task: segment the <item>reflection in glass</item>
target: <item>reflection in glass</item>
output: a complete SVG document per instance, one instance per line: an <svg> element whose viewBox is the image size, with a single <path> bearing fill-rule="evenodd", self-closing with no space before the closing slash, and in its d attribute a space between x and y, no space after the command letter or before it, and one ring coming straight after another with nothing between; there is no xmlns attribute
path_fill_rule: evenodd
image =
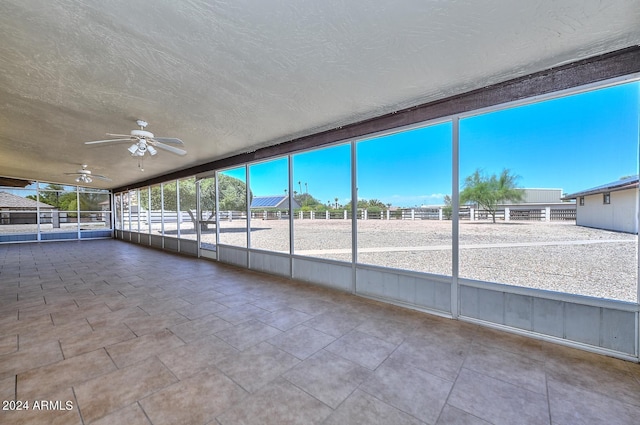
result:
<svg viewBox="0 0 640 425"><path fill-rule="evenodd" d="M222 171L218 173L218 219L220 244L224 244L243 247L247 247L247 199L246 176L246 168L243 166L238 168Z"/></svg>
<svg viewBox="0 0 640 425"><path fill-rule="evenodd" d="M299 207L294 209L294 254L305 255L345 261L352 261L351 185L351 144L345 144L293 155L293 183L294 199Z"/></svg>
<svg viewBox="0 0 640 425"><path fill-rule="evenodd" d="M289 207L288 184L288 158L285 157L262 163L250 165L249 170L252 199L251 208L251 247L261 249L289 253Z"/></svg>
<svg viewBox="0 0 640 425"><path fill-rule="evenodd" d="M636 82L470 117L460 121L460 188L462 201L460 231L460 277L626 301L637 301L637 235L637 228L631 233L616 231L604 224L615 210L616 220L637 221L637 178L630 202L616 206L603 204L601 192L596 194L597 200L592 206L576 206L576 200L583 191L638 175L639 86ZM496 192L504 186L504 173L511 178L512 186L520 188L523 195L520 201ZM581 216L592 215L594 221L589 227L581 225ZM494 214L486 205L496 205Z"/></svg>
<svg viewBox="0 0 640 425"><path fill-rule="evenodd" d="M357 209L358 263L446 275L451 275L452 231L451 189L452 185L452 128L450 122L411 130L361 141L356 144L358 201Z"/></svg>

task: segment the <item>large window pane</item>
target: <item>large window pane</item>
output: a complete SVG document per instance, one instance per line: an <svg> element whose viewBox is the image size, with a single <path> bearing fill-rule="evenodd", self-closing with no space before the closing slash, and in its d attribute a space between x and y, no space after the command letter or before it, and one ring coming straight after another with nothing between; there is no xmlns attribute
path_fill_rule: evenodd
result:
<svg viewBox="0 0 640 425"><path fill-rule="evenodd" d="M352 261L351 183L351 144L344 144L338 146L321 149L303 153L293 156L293 182L294 198L299 206L294 211L294 254L305 255L347 261Z"/></svg>
<svg viewBox="0 0 640 425"><path fill-rule="evenodd" d="M34 234L33 239L38 232L37 223L37 210L38 206L43 209L53 209L47 204L37 202L37 191L28 189L17 189L9 187L0 187L0 242L15 240L8 235L29 234Z"/></svg>
<svg viewBox="0 0 640 425"><path fill-rule="evenodd" d="M637 299L637 205L639 83L631 83L467 118L460 121L460 174L462 210L460 228L460 277L633 302ZM620 228L620 223L631 223L631 229Z"/></svg>
<svg viewBox="0 0 640 425"><path fill-rule="evenodd" d="M165 182L162 186L163 194L162 198L163 202L162 213L163 221L162 234L167 236L174 237L178 237L177 189L177 185L176 181Z"/></svg>
<svg viewBox="0 0 640 425"><path fill-rule="evenodd" d="M139 228L141 233L149 233L150 229L150 204L149 187L144 187L139 189L138 195L139 197Z"/></svg>
<svg viewBox="0 0 640 425"><path fill-rule="evenodd" d="M162 234L162 189L161 185L155 185L151 187L151 210L148 217L149 222L150 230L152 234Z"/></svg>
<svg viewBox="0 0 640 425"><path fill-rule="evenodd" d="M79 201L81 230L88 230L102 228L102 229L111 227L110 195L108 191L104 191L86 188L79 188L79 193L78 197Z"/></svg>
<svg viewBox="0 0 640 425"><path fill-rule="evenodd" d="M288 184L288 158L282 158L249 166L250 183L252 198L251 209L251 247L261 249L283 252L289 252L289 207Z"/></svg>
<svg viewBox="0 0 640 425"><path fill-rule="evenodd" d="M451 215L452 135L450 122L407 131L358 142L356 146L357 164L358 210L358 262L388 267L447 275L451 275L452 229Z"/></svg>
<svg viewBox="0 0 640 425"><path fill-rule="evenodd" d="M200 180L199 184L200 188L199 192L200 202L200 215L199 219L200 231L200 249L215 250L216 244L216 209L215 176L211 176Z"/></svg>
<svg viewBox="0 0 640 425"><path fill-rule="evenodd" d="M196 213L196 188L195 177L185 179L178 181L179 193L180 214L178 216L179 221L180 237L184 239L196 240L197 236L195 223L197 218Z"/></svg>
<svg viewBox="0 0 640 425"><path fill-rule="evenodd" d="M139 203L138 190L136 189L128 192L128 202L129 208L126 214L125 220L129 221L127 228L133 232L139 232L140 224L140 207Z"/></svg>
<svg viewBox="0 0 640 425"><path fill-rule="evenodd" d="M218 219L220 238L220 243L223 244L245 247L247 246L247 206L246 169L245 166L219 172L218 175Z"/></svg>
<svg viewBox="0 0 640 425"><path fill-rule="evenodd" d="M41 232L77 232L78 228L78 203L76 187L56 184L47 184L41 183L39 191L39 200L45 204L50 205L52 209L44 208L40 208L40 228Z"/></svg>

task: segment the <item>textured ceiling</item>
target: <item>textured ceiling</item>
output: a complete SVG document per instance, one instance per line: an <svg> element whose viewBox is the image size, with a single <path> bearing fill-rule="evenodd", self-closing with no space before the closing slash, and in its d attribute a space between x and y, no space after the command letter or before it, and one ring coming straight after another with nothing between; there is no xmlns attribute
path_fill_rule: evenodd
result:
<svg viewBox="0 0 640 425"><path fill-rule="evenodd" d="M0 4L0 176L69 183L74 179L63 174L74 171L85 162L94 173L110 176L112 182L96 182L95 187L116 187L373 117L421 103L444 98L576 60L640 44L640 10L637 0L550 0L528 1L498 0L402 0L390 1L328 0L233 1L163 0L3 0ZM83 145L87 141L106 138L105 133L130 133L139 117L149 122L147 129L157 136L180 137L189 153L184 158L164 151L145 161L143 174L127 150L128 144Z"/></svg>

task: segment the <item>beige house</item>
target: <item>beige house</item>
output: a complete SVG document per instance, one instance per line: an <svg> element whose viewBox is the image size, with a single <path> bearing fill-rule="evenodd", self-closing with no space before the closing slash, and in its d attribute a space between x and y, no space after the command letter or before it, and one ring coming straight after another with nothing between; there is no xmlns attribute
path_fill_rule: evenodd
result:
<svg viewBox="0 0 640 425"><path fill-rule="evenodd" d="M582 226L638 234L638 198L639 176L633 176L565 196L565 200L576 199L576 224Z"/></svg>
<svg viewBox="0 0 640 425"><path fill-rule="evenodd" d="M53 211L55 207L42 202L12 194L4 191L0 191L0 225L19 224L37 224L37 212L38 208L42 211Z"/></svg>

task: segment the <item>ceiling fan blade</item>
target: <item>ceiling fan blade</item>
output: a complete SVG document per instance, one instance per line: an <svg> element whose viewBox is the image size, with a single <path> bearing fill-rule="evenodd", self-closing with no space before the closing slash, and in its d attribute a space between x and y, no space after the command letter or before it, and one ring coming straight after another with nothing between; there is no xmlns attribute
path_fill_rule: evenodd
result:
<svg viewBox="0 0 640 425"><path fill-rule="evenodd" d="M153 140L152 144L156 147L173 153L179 155L184 155L187 153L185 150L171 146L165 144L154 139L151 140Z"/></svg>
<svg viewBox="0 0 640 425"><path fill-rule="evenodd" d="M92 174L91 176L92 178L96 178L107 181L111 181L111 179L107 177L102 175Z"/></svg>
<svg viewBox="0 0 640 425"><path fill-rule="evenodd" d="M106 133L107 136L118 137L127 138L131 138L132 136L128 134L127 135L123 134L118 134Z"/></svg>
<svg viewBox="0 0 640 425"><path fill-rule="evenodd" d="M175 138L159 137L155 137L152 139L158 142L163 143L175 144L184 145L183 141L181 139Z"/></svg>
<svg viewBox="0 0 640 425"><path fill-rule="evenodd" d="M87 144L98 144L102 143L119 142L129 142L131 141L130 136L126 139L114 139L102 140L85 142L83 143Z"/></svg>

